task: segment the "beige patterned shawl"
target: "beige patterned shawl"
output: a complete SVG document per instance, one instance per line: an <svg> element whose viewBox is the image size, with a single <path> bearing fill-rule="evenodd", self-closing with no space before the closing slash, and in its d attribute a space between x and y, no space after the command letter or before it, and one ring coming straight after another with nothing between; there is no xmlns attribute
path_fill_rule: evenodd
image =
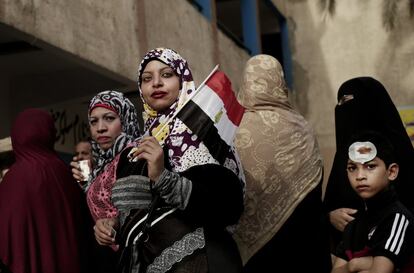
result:
<svg viewBox="0 0 414 273"><path fill-rule="evenodd" d="M323 164L317 143L312 130L305 119L297 112L293 110L288 100L288 91L284 80L282 67L276 59L267 55L257 55L248 61L245 69L243 82L239 95L239 100L246 110L238 131L235 144L239 152L246 177L246 187L245 210L238 224L234 237L239 247L244 264L262 247L274 236L305 196L321 182L323 173Z"/></svg>

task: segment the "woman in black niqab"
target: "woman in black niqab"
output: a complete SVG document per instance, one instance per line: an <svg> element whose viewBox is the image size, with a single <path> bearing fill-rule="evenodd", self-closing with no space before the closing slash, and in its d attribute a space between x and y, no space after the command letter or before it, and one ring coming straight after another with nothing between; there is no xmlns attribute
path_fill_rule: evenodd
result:
<svg viewBox="0 0 414 273"><path fill-rule="evenodd" d="M335 109L336 152L328 182L324 201L330 217L331 223L335 223L334 214L338 209L347 208L360 210L364 208L362 201L352 189L348 181L346 170L347 159L345 150L351 136L357 132L364 130L370 130L377 131L387 137L393 143L397 156L397 160L400 166L400 171L397 180L393 183L401 201L413 212L414 206L414 198L412 198L414 191L414 182L410 170L414 170L414 149L398 112L386 89L380 82L373 78L369 77L359 77L348 80L341 85L338 91L338 103ZM334 247L339 242L342 230L338 230L338 226L332 225ZM351 218L345 220L342 217L343 227Z"/></svg>

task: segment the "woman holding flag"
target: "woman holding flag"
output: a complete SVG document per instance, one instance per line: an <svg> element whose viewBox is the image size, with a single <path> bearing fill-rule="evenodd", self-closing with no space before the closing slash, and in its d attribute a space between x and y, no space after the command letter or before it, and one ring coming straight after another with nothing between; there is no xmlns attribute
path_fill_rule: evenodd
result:
<svg viewBox="0 0 414 273"><path fill-rule="evenodd" d="M214 122L193 100L196 91L191 72L186 61L175 51L165 48L158 48L148 52L140 63L138 82L140 93L144 108L145 135L131 151L127 150L121 157L117 171L118 179L112 190L112 200L120 212L117 240L121 248L120 272L241 272L241 261L235 244L227 230L229 226L236 224L243 210L243 199L244 177L239 160L232 143L228 144L220 135L222 128L217 128L213 122L220 123L221 117L225 118L227 112L222 109ZM109 243L104 232L101 237L97 236L103 245ZM188 117L199 117L198 123ZM229 102L222 105L229 109ZM242 107L240 113L240 119L243 112Z"/></svg>

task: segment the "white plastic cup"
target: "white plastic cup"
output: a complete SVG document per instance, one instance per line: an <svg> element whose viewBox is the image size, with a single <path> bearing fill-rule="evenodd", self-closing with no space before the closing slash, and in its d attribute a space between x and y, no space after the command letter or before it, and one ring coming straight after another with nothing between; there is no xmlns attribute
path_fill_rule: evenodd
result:
<svg viewBox="0 0 414 273"><path fill-rule="evenodd" d="M81 171L81 173L86 182L87 179L88 181L88 178L91 172L89 160L82 160L77 163L79 163L79 167Z"/></svg>

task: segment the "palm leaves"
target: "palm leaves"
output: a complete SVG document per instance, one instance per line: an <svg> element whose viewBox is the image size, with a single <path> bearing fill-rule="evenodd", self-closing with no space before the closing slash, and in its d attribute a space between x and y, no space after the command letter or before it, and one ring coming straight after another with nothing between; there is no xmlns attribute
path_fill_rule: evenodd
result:
<svg viewBox="0 0 414 273"><path fill-rule="evenodd" d="M382 18L384 27L387 31L391 31L395 28L396 24L396 20L398 16L398 7L400 0L383 0L382 9ZM323 12L324 17L327 13L328 15L333 16L335 12L336 0L319 0L319 5L322 12ZM408 0L408 7L410 18L412 18L414 14L414 0ZM366 1L362 0L360 1Z"/></svg>
<svg viewBox="0 0 414 273"><path fill-rule="evenodd" d="M326 12L329 13L331 15L333 15L335 11L335 7L336 1L334 0L320 0L319 3L321 9L325 14Z"/></svg>

